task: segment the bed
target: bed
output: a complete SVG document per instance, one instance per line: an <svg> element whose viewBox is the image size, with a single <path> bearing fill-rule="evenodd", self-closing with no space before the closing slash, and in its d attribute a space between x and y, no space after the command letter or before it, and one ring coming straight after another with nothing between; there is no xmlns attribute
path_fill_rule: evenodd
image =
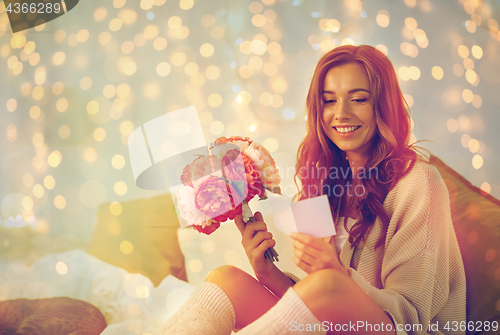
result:
<svg viewBox="0 0 500 335"><path fill-rule="evenodd" d="M147 199L135 200L123 203L119 215L111 203L102 204L97 211L97 222L87 250L77 249L59 253L48 254L27 265L22 257L17 261L3 259L0 263L0 300L27 298L32 299L55 297L67 297L86 301L99 309L105 318L108 327L101 334L153 334L187 299L196 286L202 282L210 270L220 265L231 264L252 272L240 244L240 235L233 223L227 223L211 235L207 236L190 229L180 229L173 208L171 196L166 194ZM450 193L452 216L466 270L468 288L467 301L467 321L500 321L500 205L500 201L483 193L437 158L431 156L431 161L440 171ZM274 229L268 203L255 201L251 205L252 209L262 211L277 241L277 250L280 255L279 267L303 277L304 273L293 264L290 239L282 233ZM5 244L5 233L0 238L0 245ZM468 330L467 334L475 334L475 330ZM29 237L24 231L23 239Z"/></svg>

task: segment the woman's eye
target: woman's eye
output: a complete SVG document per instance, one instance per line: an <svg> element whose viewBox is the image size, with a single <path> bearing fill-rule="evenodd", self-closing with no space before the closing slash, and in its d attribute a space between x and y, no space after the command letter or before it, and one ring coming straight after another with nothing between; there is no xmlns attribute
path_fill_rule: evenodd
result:
<svg viewBox="0 0 500 335"><path fill-rule="evenodd" d="M335 100L324 100L324 103L327 104L333 103L337 101Z"/></svg>
<svg viewBox="0 0 500 335"><path fill-rule="evenodd" d="M365 98L362 98L358 99L353 99L351 100L357 103L363 103L367 101L367 99Z"/></svg>

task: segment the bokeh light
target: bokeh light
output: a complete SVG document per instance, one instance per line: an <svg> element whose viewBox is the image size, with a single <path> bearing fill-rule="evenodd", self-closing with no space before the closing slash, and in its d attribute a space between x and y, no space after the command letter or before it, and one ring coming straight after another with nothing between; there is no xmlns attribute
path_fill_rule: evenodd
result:
<svg viewBox="0 0 500 335"><path fill-rule="evenodd" d="M61 195L57 195L54 199L54 204L56 208L60 209L64 209L66 206L66 199Z"/></svg>
<svg viewBox="0 0 500 335"><path fill-rule="evenodd" d="M122 196L126 194L128 189L127 184L123 181L119 181L115 183L114 188L114 192L118 195Z"/></svg>
<svg viewBox="0 0 500 335"><path fill-rule="evenodd" d="M195 273L200 272L203 268L203 264L200 260L196 259L192 259L188 264L189 270Z"/></svg>
<svg viewBox="0 0 500 335"><path fill-rule="evenodd" d="M93 138L98 142L102 142L106 137L106 132L103 128L99 127L95 129L93 133Z"/></svg>
<svg viewBox="0 0 500 335"><path fill-rule="evenodd" d="M437 80L441 80L443 78L444 74L444 72L442 68L438 66L434 66L432 69L432 74L433 78Z"/></svg>
<svg viewBox="0 0 500 335"><path fill-rule="evenodd" d="M376 21L379 26L384 27L384 28L389 26L390 19L390 16L388 12L384 10L379 10L376 17Z"/></svg>
<svg viewBox="0 0 500 335"><path fill-rule="evenodd" d="M71 131L68 125L64 125L60 127L58 131L59 136L63 139L67 139L70 136L71 132Z"/></svg>
<svg viewBox="0 0 500 335"><path fill-rule="evenodd" d="M472 160L472 164L475 169L480 169L483 165L483 157L477 154L473 156Z"/></svg>
<svg viewBox="0 0 500 335"><path fill-rule="evenodd" d="M126 240L125 240L120 243L120 250L123 254L128 255L133 253L134 248L132 243Z"/></svg>
<svg viewBox="0 0 500 335"><path fill-rule="evenodd" d="M208 104L212 107L219 107L222 103L222 99L221 95L220 95L216 93L212 93L208 98Z"/></svg>
<svg viewBox="0 0 500 335"><path fill-rule="evenodd" d="M68 268L66 264L67 263L61 262L63 261L58 261L55 266L57 273L59 273L61 275L66 275L68 272Z"/></svg>
<svg viewBox="0 0 500 335"><path fill-rule="evenodd" d="M47 189L52 190L55 186L55 180L53 176L49 175L47 175L43 180L43 184Z"/></svg>
<svg viewBox="0 0 500 335"><path fill-rule="evenodd" d="M48 163L50 166L55 168L56 167L60 164L62 159L62 155L59 151L55 150L49 155L48 159Z"/></svg>
<svg viewBox="0 0 500 335"><path fill-rule="evenodd" d="M116 169L118 170L123 168L125 165L125 159L122 155L116 154L118 155L113 156L112 161L112 166Z"/></svg>
<svg viewBox="0 0 500 335"><path fill-rule="evenodd" d="M447 129L452 133L457 131L459 127L458 121L454 119L450 118L447 123Z"/></svg>
<svg viewBox="0 0 500 335"><path fill-rule="evenodd" d="M481 184L480 189L482 194L485 195L490 194L491 190L491 185L489 183L485 182Z"/></svg>
<svg viewBox="0 0 500 335"><path fill-rule="evenodd" d="M209 57L213 55L214 53L214 49L213 45L209 43L204 43L200 48L200 54L204 57Z"/></svg>
<svg viewBox="0 0 500 335"><path fill-rule="evenodd" d="M112 202L109 206L109 210L111 214L115 216L119 216L122 213L123 209L122 205L118 202L114 201L116 202Z"/></svg>
<svg viewBox="0 0 500 335"><path fill-rule="evenodd" d="M192 8L194 4L194 0L180 0L180 1L179 5L181 9L186 10L188 10Z"/></svg>
<svg viewBox="0 0 500 335"><path fill-rule="evenodd" d="M156 71L159 76L164 77L168 75L171 71L171 67L169 63L165 62L162 62L157 65Z"/></svg>
<svg viewBox="0 0 500 335"><path fill-rule="evenodd" d="M60 112L65 112L68 108L68 100L64 98L60 98L62 99L58 99L56 103L56 109Z"/></svg>
<svg viewBox="0 0 500 335"><path fill-rule="evenodd" d="M215 121L211 123L209 128L211 133L216 136L217 136L221 135L224 131L225 128L223 123L219 121Z"/></svg>

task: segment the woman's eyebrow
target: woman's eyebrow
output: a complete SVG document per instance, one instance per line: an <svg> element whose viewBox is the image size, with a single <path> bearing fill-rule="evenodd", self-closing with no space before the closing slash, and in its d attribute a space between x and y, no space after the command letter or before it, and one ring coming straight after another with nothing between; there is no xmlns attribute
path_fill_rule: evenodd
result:
<svg viewBox="0 0 500 335"><path fill-rule="evenodd" d="M368 90L363 88L356 88L348 91L348 94L351 94L359 91L363 91L371 94L372 93ZM335 92L326 90L324 90L323 89L322 94L335 94Z"/></svg>

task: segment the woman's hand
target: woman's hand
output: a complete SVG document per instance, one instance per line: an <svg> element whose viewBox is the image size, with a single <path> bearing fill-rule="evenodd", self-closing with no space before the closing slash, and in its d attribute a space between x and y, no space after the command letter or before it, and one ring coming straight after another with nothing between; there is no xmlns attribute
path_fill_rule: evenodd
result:
<svg viewBox="0 0 500 335"><path fill-rule="evenodd" d="M290 237L295 240L293 244L294 248L294 263L308 274L322 269L331 268L339 270L344 273L349 274L347 270L340 264L336 249L336 248L323 239L316 238L306 234L295 232L291 232Z"/></svg>
<svg viewBox="0 0 500 335"><path fill-rule="evenodd" d="M241 215L236 216L234 221L242 234L242 243L248 258L257 278L261 281L267 279L271 274L273 269L273 265L269 260L265 258L264 254L267 249L275 246L276 243L271 233L267 231L267 226L263 219L261 212L256 212L254 216L256 221L247 223L245 224L242 219Z"/></svg>

